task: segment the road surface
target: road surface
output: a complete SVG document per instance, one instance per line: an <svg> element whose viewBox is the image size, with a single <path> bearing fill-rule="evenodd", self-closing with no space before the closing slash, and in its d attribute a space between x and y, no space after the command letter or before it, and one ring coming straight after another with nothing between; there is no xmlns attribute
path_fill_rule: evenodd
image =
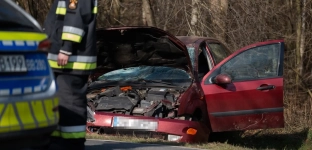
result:
<svg viewBox="0 0 312 150"><path fill-rule="evenodd" d="M86 150L198 150L200 149L189 148L177 146L172 146L153 144L146 144L132 143L116 141L100 140L98 140L88 139L85 145L86 145Z"/></svg>

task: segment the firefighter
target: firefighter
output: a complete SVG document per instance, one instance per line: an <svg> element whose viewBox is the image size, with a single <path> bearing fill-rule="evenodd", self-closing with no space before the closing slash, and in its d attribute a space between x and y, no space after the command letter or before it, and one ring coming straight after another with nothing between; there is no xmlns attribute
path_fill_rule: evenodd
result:
<svg viewBox="0 0 312 150"><path fill-rule="evenodd" d="M60 117L58 129L52 133L49 149L64 149L69 150L71 149L80 150L84 149L86 131L87 109L87 104L86 93L88 77L96 67L96 39L95 34L96 26L97 0L54 0L50 10L44 23L44 30L52 42L51 48L48 54L48 61L55 74L56 81L58 89L58 95L60 99L58 112L59 110Z"/></svg>

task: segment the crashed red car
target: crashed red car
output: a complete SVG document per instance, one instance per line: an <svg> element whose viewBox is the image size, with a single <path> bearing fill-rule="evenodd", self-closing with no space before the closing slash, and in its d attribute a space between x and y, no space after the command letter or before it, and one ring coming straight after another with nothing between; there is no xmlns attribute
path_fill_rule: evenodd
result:
<svg viewBox="0 0 312 150"><path fill-rule="evenodd" d="M91 76L87 95L88 101L88 116L87 128L88 132L107 133L125 132L130 133L148 133L171 141L188 142L200 142L207 141L210 133L228 131L257 129L280 128L284 127L283 106L283 62L284 40L274 40L252 44L232 53L219 41L212 38L202 37L174 36L160 29L152 27L119 27L97 29L98 67L95 73Z"/></svg>

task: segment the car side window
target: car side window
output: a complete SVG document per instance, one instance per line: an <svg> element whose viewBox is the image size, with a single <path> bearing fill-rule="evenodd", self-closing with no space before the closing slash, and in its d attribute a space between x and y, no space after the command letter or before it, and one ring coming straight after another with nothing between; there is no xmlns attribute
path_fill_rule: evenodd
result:
<svg viewBox="0 0 312 150"><path fill-rule="evenodd" d="M262 78L268 78L277 77L278 75L279 68L280 44L272 44L270 45L266 45L258 47L252 48L239 54L224 64L220 69L220 73L224 73L230 75L233 81L234 80L250 80Z"/></svg>
<svg viewBox="0 0 312 150"><path fill-rule="evenodd" d="M218 43L209 43L207 44L211 52L216 65L222 61L224 59L230 55L231 54L227 52L227 50L222 44Z"/></svg>

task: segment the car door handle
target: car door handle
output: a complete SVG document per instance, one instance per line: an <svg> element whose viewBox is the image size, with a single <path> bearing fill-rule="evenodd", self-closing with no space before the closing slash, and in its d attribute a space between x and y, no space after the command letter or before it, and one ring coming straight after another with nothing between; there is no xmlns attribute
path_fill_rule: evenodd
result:
<svg viewBox="0 0 312 150"><path fill-rule="evenodd" d="M264 86L261 86L256 89L258 90L267 90L274 89L276 87L273 85L268 85Z"/></svg>

